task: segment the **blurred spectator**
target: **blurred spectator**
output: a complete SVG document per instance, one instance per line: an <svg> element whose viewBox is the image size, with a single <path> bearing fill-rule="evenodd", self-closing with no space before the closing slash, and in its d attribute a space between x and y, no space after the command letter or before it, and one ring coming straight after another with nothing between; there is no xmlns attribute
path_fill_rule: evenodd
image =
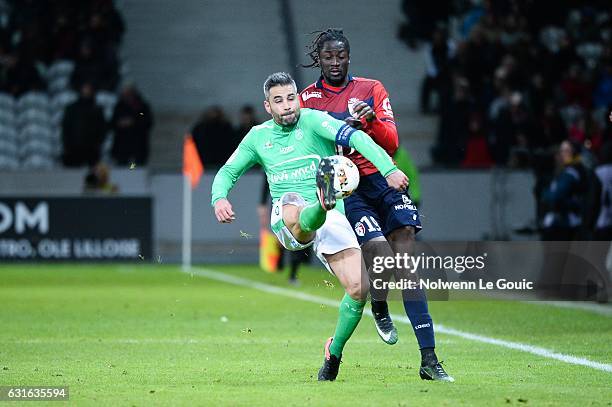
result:
<svg viewBox="0 0 612 407"><path fill-rule="evenodd" d="M477 112L471 114L469 121L467 145L466 146L466 153L461 165L464 168L490 168L494 163L489 152L489 148L484 125L484 120L481 114Z"/></svg>
<svg viewBox="0 0 612 407"><path fill-rule="evenodd" d="M94 43L88 39L81 42L75 64L71 79L72 86L77 90L85 82L91 82L97 89L114 90L116 87L119 79L118 72L118 64L114 56L105 53L101 54L94 53Z"/></svg>
<svg viewBox="0 0 612 407"><path fill-rule="evenodd" d="M579 144L567 140L562 142L557 155L557 174L548 187L543 191L541 199L546 209L546 213L542 221L542 240L553 241L567 241L575 239L580 228L583 224L583 216L585 212L586 199L588 191L588 174L581 161Z"/></svg>
<svg viewBox="0 0 612 407"><path fill-rule="evenodd" d="M6 50L0 49L0 91L5 91L15 96L19 96L26 92L33 90L42 90L47 87L38 72L33 61L26 58L16 53L7 53Z"/></svg>
<svg viewBox="0 0 612 407"><path fill-rule="evenodd" d="M238 142L248 133L253 126L260 124L260 122L256 116L255 111L252 105L244 105L240 111L238 129L237 127L236 133Z"/></svg>
<svg viewBox="0 0 612 407"><path fill-rule="evenodd" d="M113 145L111 152L112 156L119 165L127 165L133 163L140 165L144 165L148 162L150 133L153 122L153 118L149 106L144 100L139 91L132 85L127 85L122 90L119 100L114 109L111 125L114 133Z"/></svg>
<svg viewBox="0 0 612 407"><path fill-rule="evenodd" d="M463 78L455 78L452 93L452 99L441 99L441 118L439 126L437 143L432 149L432 154L436 162L443 163L447 165L457 165L462 161L465 154L465 150L469 132L469 123L470 117L474 109L474 104L473 100L470 96L467 79Z"/></svg>
<svg viewBox="0 0 612 407"><path fill-rule="evenodd" d="M193 128L191 133L199 153L200 157L205 168L217 168L223 165L239 144L239 141L232 126L221 107L217 106L212 106L204 112Z"/></svg>
<svg viewBox="0 0 612 407"><path fill-rule="evenodd" d="M421 112L427 114L432 111L430 104L431 93L434 91L438 99L438 104L442 103L441 99L447 96L443 93L449 88L451 80L451 70L450 63L455 54L455 42L449 39L446 29L439 27L433 33L431 44L426 45L426 73L421 86L420 104Z"/></svg>
<svg viewBox="0 0 612 407"><path fill-rule="evenodd" d="M73 167L77 167L85 165L93 166L99 161L101 153L101 147L106 134L107 128L102 109L96 105L94 97L95 93L92 83L84 82L80 89L79 99L67 107L62 122L62 130L63 152L62 158L64 166Z"/></svg>
<svg viewBox="0 0 612 407"><path fill-rule="evenodd" d="M593 238L595 240L612 241L612 143L607 143L602 149L601 164L595 170L596 175L599 187L599 198L595 212L597 216L596 217L595 229Z"/></svg>
<svg viewBox="0 0 612 407"><path fill-rule="evenodd" d="M110 169L103 163L98 163L86 174L84 186L84 193L97 193L110 194L118 192L118 187L110 182Z"/></svg>

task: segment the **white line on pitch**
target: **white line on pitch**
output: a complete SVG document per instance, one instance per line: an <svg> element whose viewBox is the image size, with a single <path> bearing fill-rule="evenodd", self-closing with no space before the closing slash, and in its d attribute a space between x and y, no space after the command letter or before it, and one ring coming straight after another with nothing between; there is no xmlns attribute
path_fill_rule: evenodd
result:
<svg viewBox="0 0 612 407"><path fill-rule="evenodd" d="M591 303L576 301L525 301L530 304L541 305L547 305L556 307L560 308L573 309L591 312L606 316L612 316L612 307L608 304L601 304Z"/></svg>
<svg viewBox="0 0 612 407"><path fill-rule="evenodd" d="M570 364L580 365L607 372L612 372L612 365L570 355L555 352L548 349L521 343L503 340L453 329L436 323L436 332L459 337L470 340L494 345L529 353ZM274 286L267 284L222 273L207 269L199 268L192 268L185 272L211 279L235 285L256 289L261 291L334 307L338 307L340 303L338 301L286 288ZM405 323L410 324L409 319L405 316L392 314L393 319ZM364 314L372 316L371 311L364 309Z"/></svg>

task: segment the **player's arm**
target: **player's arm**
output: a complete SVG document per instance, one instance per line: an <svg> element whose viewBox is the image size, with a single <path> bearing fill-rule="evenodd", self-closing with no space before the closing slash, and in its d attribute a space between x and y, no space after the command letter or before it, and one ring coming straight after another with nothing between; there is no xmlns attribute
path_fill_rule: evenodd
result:
<svg viewBox="0 0 612 407"><path fill-rule="evenodd" d="M252 137L250 137L250 132L241 142L237 148L224 165L218 171L213 181L211 195L212 195L211 202L214 208L215 214L219 222L228 223L235 219L235 214L230 203L227 199L227 195L242 174L247 170L258 162L258 157L254 147L251 141Z"/></svg>
<svg viewBox="0 0 612 407"><path fill-rule="evenodd" d="M396 151L399 146L399 139L396 126L387 91L380 82L376 82L373 91L373 107L362 101L354 105L353 110L356 117L360 122L361 126L360 129L368 133L374 140L379 145L392 154Z"/></svg>
<svg viewBox="0 0 612 407"><path fill-rule="evenodd" d="M387 180L390 186L401 191L408 186L408 178L396 166L389 155L364 132L353 128L342 121L336 119L322 112L312 110L313 114L309 116L316 134L322 137L333 141L338 145L349 148L354 148L373 164Z"/></svg>

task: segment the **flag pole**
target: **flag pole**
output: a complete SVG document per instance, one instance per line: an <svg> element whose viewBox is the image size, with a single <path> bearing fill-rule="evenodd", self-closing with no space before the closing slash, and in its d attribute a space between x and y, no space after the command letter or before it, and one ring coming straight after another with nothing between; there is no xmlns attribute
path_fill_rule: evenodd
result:
<svg viewBox="0 0 612 407"><path fill-rule="evenodd" d="M182 235L182 265L183 271L188 271L191 267L191 263L192 217L192 192L190 176L187 174L183 174L183 207L182 216L183 220Z"/></svg>

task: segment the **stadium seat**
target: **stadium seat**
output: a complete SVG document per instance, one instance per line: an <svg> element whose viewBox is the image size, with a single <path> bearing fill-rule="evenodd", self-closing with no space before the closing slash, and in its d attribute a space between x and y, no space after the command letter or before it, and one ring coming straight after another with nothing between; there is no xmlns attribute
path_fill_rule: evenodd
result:
<svg viewBox="0 0 612 407"><path fill-rule="evenodd" d="M16 118L13 109L5 109L1 107L0 108L0 123L7 126L11 127L16 125Z"/></svg>
<svg viewBox="0 0 612 407"><path fill-rule="evenodd" d="M48 109L43 110L38 108L30 108L20 112L17 117L17 124L19 128L23 128L29 124L34 124L38 125L49 128L52 125L51 118L49 114Z"/></svg>
<svg viewBox="0 0 612 407"><path fill-rule="evenodd" d="M31 91L26 93L19 98L17 102L17 113L33 108L43 110L48 110L50 105L49 98L46 93L35 91Z"/></svg>
<svg viewBox="0 0 612 407"><path fill-rule="evenodd" d="M27 156L23 161L22 167L26 169L50 169L54 167L54 160L50 156L42 154L33 154Z"/></svg>
<svg viewBox="0 0 612 407"><path fill-rule="evenodd" d="M69 60L55 60L52 64L49 70L49 77L51 81L57 78L70 78L71 75L74 69L74 62Z"/></svg>
<svg viewBox="0 0 612 407"><path fill-rule="evenodd" d="M52 95L63 91L70 88L70 78L68 77L58 77L56 78L50 79L49 83L48 84L48 88Z"/></svg>
<svg viewBox="0 0 612 407"><path fill-rule="evenodd" d="M117 97L114 93L106 91L100 91L96 93L96 104L103 108L105 118L108 122L111 120L114 109L117 102Z"/></svg>
<svg viewBox="0 0 612 407"><path fill-rule="evenodd" d="M77 93L71 90L66 90L54 95L51 101L51 107L53 114L55 114L60 111L63 112L66 106L72 103L78 99Z"/></svg>
<svg viewBox="0 0 612 407"><path fill-rule="evenodd" d="M0 110L14 110L15 106L15 99L11 94L3 92L0 92Z"/></svg>

